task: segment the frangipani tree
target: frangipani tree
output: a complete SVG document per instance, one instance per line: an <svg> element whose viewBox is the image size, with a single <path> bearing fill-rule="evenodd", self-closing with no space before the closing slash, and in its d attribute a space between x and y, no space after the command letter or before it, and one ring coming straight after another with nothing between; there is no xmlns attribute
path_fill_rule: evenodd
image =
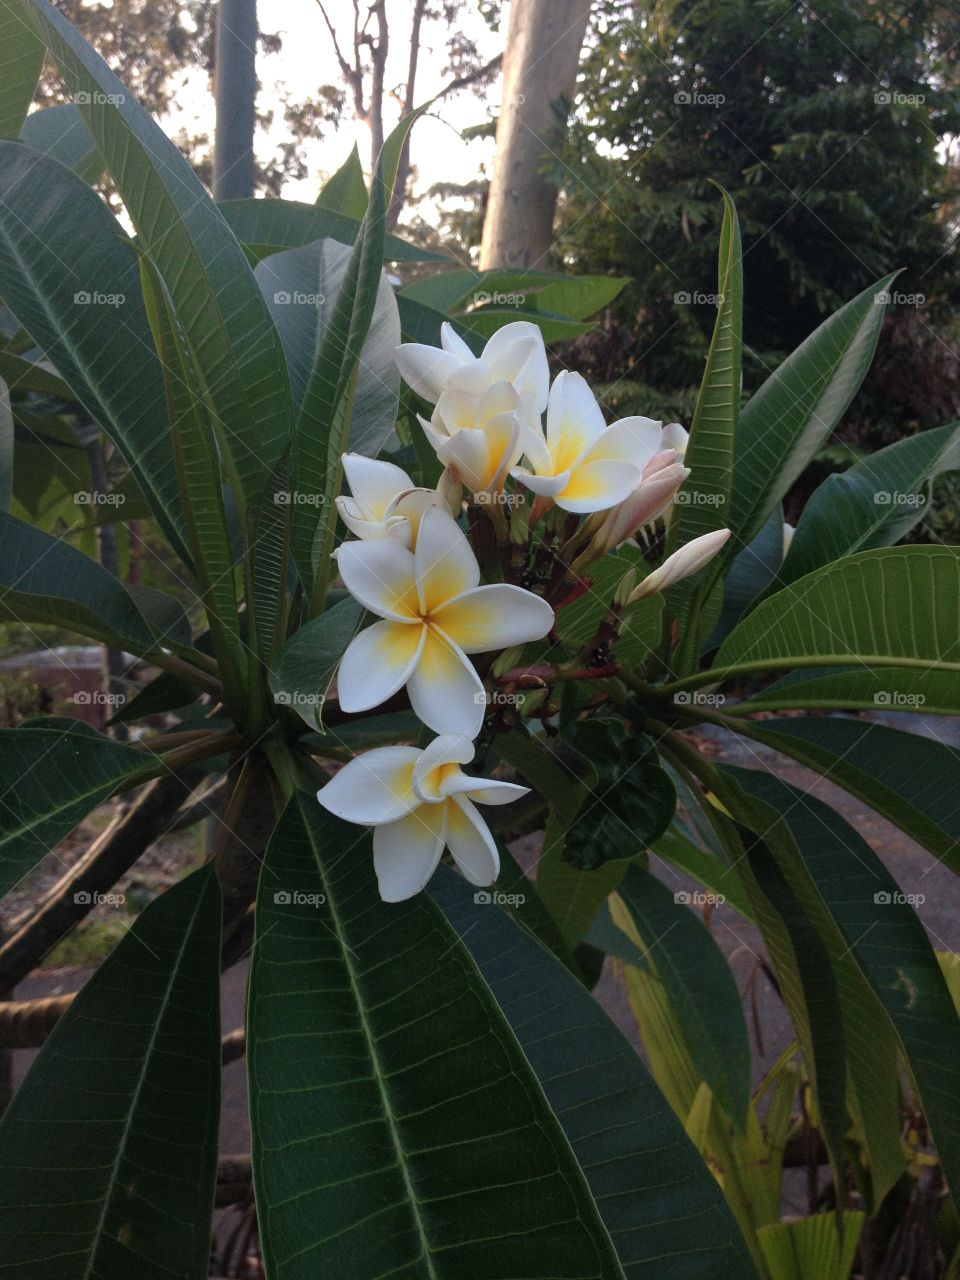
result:
<svg viewBox="0 0 960 1280"><path fill-rule="evenodd" d="M0 1124L0 1271L46 1280L206 1275L218 1168L221 968L251 951L245 1041L259 1232L269 1279L419 1277L424 1280L847 1275L862 1225L912 1173L899 1139L902 1067L936 1146L946 1197L960 1184L960 1030L946 977L912 906L867 843L836 813L765 772L729 768L700 754L688 728L712 721L792 755L865 800L957 870L956 752L928 738L847 718L753 718L756 710L922 706L952 715L960 703L960 558L953 547L895 546L919 514L910 496L956 457L958 430L944 427L891 447L818 490L785 551L780 500L848 406L874 352L887 280L850 301L740 407L741 256L735 211L725 198L717 325L691 430L634 417L610 425L577 374L549 377L543 343L574 331L620 284L533 275L524 317L469 300L497 277L443 269L395 292L381 265L418 252L384 234L392 180L411 116L385 144L363 213L277 201L214 205L178 152L47 0L0 0L3 69L0 157L0 298L47 362L34 362L22 338L0 352L18 431L40 433L35 397L53 391L111 440L203 610L198 626L169 594L127 588L77 548L9 512L0 513L0 597L6 617L57 624L136 656L161 672L120 714L144 729L129 745L57 715L1 732L0 872L6 892L104 799L136 790L132 804L0 950L0 979L11 988L168 825L197 785L225 797L208 861L154 901L77 995L48 1005L25 1032L15 1003L0 1015L0 1035L46 1043ZM652 849L757 925L798 1039L762 1087L774 1096L764 1128L753 1105L747 1032L734 979L701 916L648 871ZM100 198L67 165L16 140L46 50L56 62L137 234L128 238ZM779 1162L797 1086L828 1163L837 1213L779 1222ZM602 952L625 964L650 1070L589 993ZM500 837L546 826L534 885Z"/></svg>

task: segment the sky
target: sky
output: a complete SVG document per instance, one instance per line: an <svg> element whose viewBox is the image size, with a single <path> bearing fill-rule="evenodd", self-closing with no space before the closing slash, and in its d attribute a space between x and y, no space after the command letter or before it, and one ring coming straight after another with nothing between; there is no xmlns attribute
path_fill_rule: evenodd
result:
<svg viewBox="0 0 960 1280"><path fill-rule="evenodd" d="M333 47L316 0L259 0L261 30L282 35L283 47L277 55L259 55L257 69L262 88L258 100L259 110L274 108L276 118L268 139L277 143L285 137L282 107L283 92L298 102L315 93L320 85L342 81ZM495 83L482 99L467 91L443 100L432 117L420 119L413 134L412 159L418 175L414 190L419 193L438 181L469 182L492 157L493 140L462 141L458 131L487 120L500 92ZM322 177L336 171L357 141L366 170L370 146L368 130L354 121L350 105L339 132L305 147L309 174L303 181L289 181L282 192L285 198L313 202ZM199 71L192 73L178 98L179 109L161 123L172 133L182 126L193 132L213 132L213 105L207 77ZM441 23L424 24L417 82L417 99L421 102L436 94L450 78L444 75L447 28ZM390 37L386 83L389 90L403 84L409 50L410 6L407 0L387 0ZM501 51L500 36L490 31L472 3L465 9L459 28L477 43L484 62ZM352 16L351 0L330 0L326 8L335 26L345 34L341 43L348 50ZM391 100L386 105L388 131L400 116L397 104ZM258 141L258 151L267 151L262 136Z"/></svg>

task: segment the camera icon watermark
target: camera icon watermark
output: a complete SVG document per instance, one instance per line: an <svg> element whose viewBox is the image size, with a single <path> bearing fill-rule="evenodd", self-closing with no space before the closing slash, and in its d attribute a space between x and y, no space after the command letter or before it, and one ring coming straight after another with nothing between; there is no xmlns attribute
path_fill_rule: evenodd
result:
<svg viewBox="0 0 960 1280"><path fill-rule="evenodd" d="M675 105L717 107L723 105L727 99L723 93L706 93L698 91L679 90L674 93L673 101Z"/></svg>
<svg viewBox="0 0 960 1280"><path fill-rule="evenodd" d="M881 690L874 693L874 705L882 707L915 708L924 706L927 698L924 694L894 690Z"/></svg>
<svg viewBox="0 0 960 1280"><path fill-rule="evenodd" d="M692 706L719 707L724 705L727 697L722 693L707 692L700 690L694 691L679 691L672 696L674 704L680 706Z"/></svg>
<svg viewBox="0 0 960 1280"><path fill-rule="evenodd" d="M324 494L313 492L287 491L276 491L273 496L273 503L277 506L307 506L320 507L325 504L326 498Z"/></svg>
<svg viewBox="0 0 960 1280"><path fill-rule="evenodd" d="M489 292L481 290L473 293L473 305L478 306L490 305L516 308L525 306L526 301L526 294L521 292L503 292L499 291Z"/></svg>
<svg viewBox="0 0 960 1280"><path fill-rule="evenodd" d="M123 706L127 700L126 695L120 692L92 691L79 690L73 694L70 700L76 705L83 706L105 706L116 707Z"/></svg>
<svg viewBox="0 0 960 1280"><path fill-rule="evenodd" d="M276 290L273 295L274 305L321 306L325 303L325 295L321 293L313 293L296 290L291 291L285 290Z"/></svg>
<svg viewBox="0 0 960 1280"><path fill-rule="evenodd" d="M926 295L921 292L909 292L882 290L874 294L874 303L878 305L893 305L920 308L926 304Z"/></svg>
<svg viewBox="0 0 960 1280"><path fill-rule="evenodd" d="M83 506L110 506L118 508L126 503L126 496L121 493L110 493L99 491L78 491L73 494L73 500L75 504Z"/></svg>
<svg viewBox="0 0 960 1280"><path fill-rule="evenodd" d="M873 495L874 505L900 507L921 507L926 506L929 500L929 495L921 492L885 491L875 491Z"/></svg>
<svg viewBox="0 0 960 1280"><path fill-rule="evenodd" d="M308 906L316 908L325 904L327 898L321 893L305 893L301 891L278 890L273 893L273 901L275 905Z"/></svg>
<svg viewBox="0 0 960 1280"><path fill-rule="evenodd" d="M926 100L926 95L922 93L905 93L893 89L889 90L877 90L872 97L876 105L887 106L907 106L914 107L923 105Z"/></svg>
<svg viewBox="0 0 960 1280"><path fill-rule="evenodd" d="M126 301L126 294L100 291L77 290L73 296L74 305L95 306L108 306L116 309L124 305Z"/></svg>
<svg viewBox="0 0 960 1280"><path fill-rule="evenodd" d="M892 891L882 890L874 893L873 898L874 905L904 905L915 906L924 904L927 897L923 894L904 893L899 890Z"/></svg>
<svg viewBox="0 0 960 1280"><path fill-rule="evenodd" d="M673 894L673 901L679 905L702 906L719 906L726 903L726 895L698 890L689 891L681 890Z"/></svg>
<svg viewBox="0 0 960 1280"><path fill-rule="evenodd" d="M73 896L73 900L76 905L95 906L107 906L121 909L125 904L126 899L124 894L116 892L104 893L97 891L76 891Z"/></svg>
<svg viewBox="0 0 960 1280"><path fill-rule="evenodd" d="M325 693L308 693L296 690L280 690L275 693L273 702L277 705L295 707L305 706L315 709L322 707L325 700Z"/></svg>
<svg viewBox="0 0 960 1280"><path fill-rule="evenodd" d="M473 901L477 905L522 906L526 900L526 895L522 893L505 893L498 890L478 890L473 896Z"/></svg>
<svg viewBox="0 0 960 1280"><path fill-rule="evenodd" d="M521 705L523 701L523 694L507 692L499 689L492 690L481 690L474 693L473 700L475 705L483 705L493 707L515 707Z"/></svg>
<svg viewBox="0 0 960 1280"><path fill-rule="evenodd" d="M694 489L681 488L675 495L673 500L675 504L682 506L705 507L721 507L727 499L724 494Z"/></svg>
<svg viewBox="0 0 960 1280"><path fill-rule="evenodd" d="M122 105L126 100L126 95L122 93L111 94L98 91L92 91L80 90L73 95L72 100L75 105Z"/></svg>

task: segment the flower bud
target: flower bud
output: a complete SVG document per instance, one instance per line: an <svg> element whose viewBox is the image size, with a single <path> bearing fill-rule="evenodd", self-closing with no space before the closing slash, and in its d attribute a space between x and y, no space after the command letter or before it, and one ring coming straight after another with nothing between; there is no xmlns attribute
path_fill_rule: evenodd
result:
<svg viewBox="0 0 960 1280"><path fill-rule="evenodd" d="M729 539L731 533L730 529L720 529L701 536L692 540L670 556L638 585L628 599L629 604L662 591L697 572L714 558Z"/></svg>

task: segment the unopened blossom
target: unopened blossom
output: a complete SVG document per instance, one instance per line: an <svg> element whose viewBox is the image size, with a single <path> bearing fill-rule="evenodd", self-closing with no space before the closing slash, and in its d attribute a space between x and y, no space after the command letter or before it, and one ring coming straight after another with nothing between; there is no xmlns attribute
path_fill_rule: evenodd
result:
<svg viewBox="0 0 960 1280"><path fill-rule="evenodd" d="M594 514L587 523L591 539L589 546L589 559L595 559L613 550L636 533L641 526L655 520L671 502L677 491L689 474L689 470L681 464L676 451L671 448L657 452L644 468L639 485L625 500L606 512Z"/></svg>
<svg viewBox="0 0 960 1280"><path fill-rule="evenodd" d="M671 555L655 570L642 580L630 595L628 603L632 604L641 599L665 590L676 583L696 573L714 558L729 539L731 530L725 528L705 534L693 539Z"/></svg>
<svg viewBox="0 0 960 1280"><path fill-rule="evenodd" d="M661 434L661 450L673 449L683 460L689 440L689 432L679 423L674 422L663 426Z"/></svg>
<svg viewBox="0 0 960 1280"><path fill-rule="evenodd" d="M318 801L333 814L350 822L373 827L374 863L382 899L388 902L404 901L422 890L433 874L446 846L466 879L476 886L490 886L500 873L497 846L475 804L504 805L527 793L528 788L511 783L468 776L459 767L474 758L474 745L463 735L441 735L424 750L406 746L391 746L372 750L346 764L317 794Z"/></svg>
<svg viewBox="0 0 960 1280"><path fill-rule="evenodd" d="M547 404L549 377L546 353L540 329L530 322L518 321L499 328L487 341L480 356L476 356L448 322L441 325L441 348L415 343L401 344L396 350L396 359L402 376L415 392L432 404L436 404L445 391L457 391L479 400L489 388L498 383L508 382L519 395L525 415L540 416Z"/></svg>
<svg viewBox="0 0 960 1280"><path fill-rule="evenodd" d="M370 459L357 453L345 453L342 458L342 465L352 493L335 498L338 513L351 532L363 540L392 536L408 547L413 545L423 512L430 506L448 508L448 494L415 486L412 480L402 469L387 461Z"/></svg>
<svg viewBox="0 0 960 1280"><path fill-rule="evenodd" d="M783 546L783 552L785 556L790 548L794 536L796 532L796 527L789 522L784 521L782 534Z"/></svg>
<svg viewBox="0 0 960 1280"><path fill-rule="evenodd" d="M584 379L578 374L564 371L557 375L549 394L545 437L539 429L524 429L523 448L530 467L516 467L511 473L536 495L553 499L560 508L575 513L591 513L606 510L625 500L640 485L644 467L661 449L661 423L639 416L625 418L605 427L602 411Z"/></svg>
<svg viewBox="0 0 960 1280"><path fill-rule="evenodd" d="M342 710L356 713L377 706L406 686L413 710L423 723L438 733L464 733L474 738L482 726L486 701L483 683L466 655L497 650L543 638L553 625L554 611L541 597L511 584L480 585L480 570L470 544L448 511L432 507L423 513L414 552L392 538L344 543L335 554L342 580L353 597L381 619L355 637L345 652L338 672L338 697Z"/></svg>
<svg viewBox="0 0 960 1280"><path fill-rule="evenodd" d="M510 382L492 383L479 397L456 389L445 390L440 396L430 422L420 416L420 423L439 460L454 471L474 497L501 491L510 468L518 462L521 453L519 413L523 411L521 396Z"/></svg>

